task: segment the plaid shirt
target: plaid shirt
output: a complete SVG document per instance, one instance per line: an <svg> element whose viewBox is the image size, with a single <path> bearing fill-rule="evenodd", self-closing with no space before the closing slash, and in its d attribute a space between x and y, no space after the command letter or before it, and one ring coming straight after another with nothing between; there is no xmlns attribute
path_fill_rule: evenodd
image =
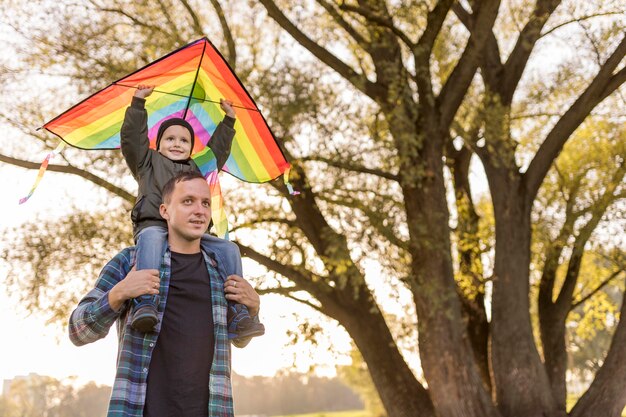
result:
<svg viewBox="0 0 626 417"><path fill-rule="evenodd" d="M104 267L93 289L82 299L71 315L69 322L69 335L72 342L78 346L93 342L105 337L116 320L119 341L116 376L109 405L108 416L143 416L148 371L152 353L158 337L168 294L171 266L171 254L169 248L165 253L160 270L160 301L158 307L159 322L155 332L145 333L138 332L130 327L130 301L126 302L118 312L113 311L108 301L108 293L116 284L124 278L134 265L135 249L131 247L122 250ZM212 305L215 334L215 350L210 372L208 413L209 417L233 417L233 403L230 377L231 373L230 347L227 328L227 301L224 295L223 285L225 274L221 266L214 261L215 254L202 251L211 281ZM245 346L250 339L237 340L236 346Z"/></svg>

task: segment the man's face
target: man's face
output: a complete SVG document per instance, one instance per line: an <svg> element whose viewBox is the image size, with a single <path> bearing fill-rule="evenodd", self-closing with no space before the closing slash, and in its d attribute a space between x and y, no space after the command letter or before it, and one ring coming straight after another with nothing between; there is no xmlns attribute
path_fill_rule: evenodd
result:
<svg viewBox="0 0 626 417"><path fill-rule="evenodd" d="M191 135L189 131L186 127L179 125L172 125L164 131L160 142L158 151L167 158L174 161L185 160L191 155Z"/></svg>
<svg viewBox="0 0 626 417"><path fill-rule="evenodd" d="M207 230L211 216L210 200L211 198L209 186L204 179L197 178L190 180L176 183L169 202L162 204L160 208L162 217L168 222L168 231L171 237L188 241L199 240Z"/></svg>

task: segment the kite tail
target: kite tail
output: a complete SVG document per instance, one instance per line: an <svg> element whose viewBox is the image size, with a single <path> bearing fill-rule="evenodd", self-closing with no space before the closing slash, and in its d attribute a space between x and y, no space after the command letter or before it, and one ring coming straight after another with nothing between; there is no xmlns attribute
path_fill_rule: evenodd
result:
<svg viewBox="0 0 626 417"><path fill-rule="evenodd" d="M301 193L298 191L294 190L292 186L289 181L289 176L291 168L291 166L289 166L285 171L283 175L284 183L288 190L291 196L292 195L298 195Z"/></svg>
<svg viewBox="0 0 626 417"><path fill-rule="evenodd" d="M228 227L228 223L222 194L218 176L218 170L214 170L209 173L206 178L210 188L211 196L211 204L212 218L215 229L215 232L217 236L223 239L229 240Z"/></svg>
<svg viewBox="0 0 626 417"><path fill-rule="evenodd" d="M65 142L61 141L57 147L51 152L47 155L41 165L36 179L34 184L29 193L26 197L20 199L19 204L25 203L33 194L35 190L38 186L44 174L47 169L49 162L53 157L62 151L65 146Z"/></svg>

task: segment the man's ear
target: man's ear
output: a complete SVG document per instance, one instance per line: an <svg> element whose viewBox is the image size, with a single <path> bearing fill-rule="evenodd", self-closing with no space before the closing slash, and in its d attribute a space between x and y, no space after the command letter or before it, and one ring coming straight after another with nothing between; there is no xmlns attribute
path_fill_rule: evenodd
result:
<svg viewBox="0 0 626 417"><path fill-rule="evenodd" d="M169 220L169 215L167 212L167 207L165 204L161 204L159 208L160 213L161 217L165 219L165 220Z"/></svg>

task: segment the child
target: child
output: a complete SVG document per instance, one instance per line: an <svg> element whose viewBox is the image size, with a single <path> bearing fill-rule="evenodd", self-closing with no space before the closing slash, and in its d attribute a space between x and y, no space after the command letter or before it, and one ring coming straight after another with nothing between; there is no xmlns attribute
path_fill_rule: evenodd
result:
<svg viewBox="0 0 626 417"><path fill-rule="evenodd" d="M139 85L130 105L127 109L121 131L121 149L127 164L139 186L137 201L131 213L136 245L136 269L159 269L167 244L167 224L160 215L159 208L162 202L162 189L165 184L176 172L199 169L190 157L195 137L192 126L182 118L167 119L159 126L156 142L156 151L149 149L149 140L147 134L147 113L145 109L145 99L152 93L154 86ZM228 158L234 134L235 113L230 102L222 99L219 104L226 115L213 134L209 146L216 156L218 170L222 167ZM233 321L237 332L228 334L230 338L259 336L264 334L264 325L252 320L245 306L229 302L228 316L229 330L234 327L230 325ZM241 259L228 254L238 253L238 247L231 242L205 234L202 240L202 245L211 249L216 255L216 261L222 264L228 276L232 274L242 276L241 261L234 264L233 259ZM144 295L133 300L133 310L131 318L131 327L142 332L151 332L158 321L155 297Z"/></svg>

